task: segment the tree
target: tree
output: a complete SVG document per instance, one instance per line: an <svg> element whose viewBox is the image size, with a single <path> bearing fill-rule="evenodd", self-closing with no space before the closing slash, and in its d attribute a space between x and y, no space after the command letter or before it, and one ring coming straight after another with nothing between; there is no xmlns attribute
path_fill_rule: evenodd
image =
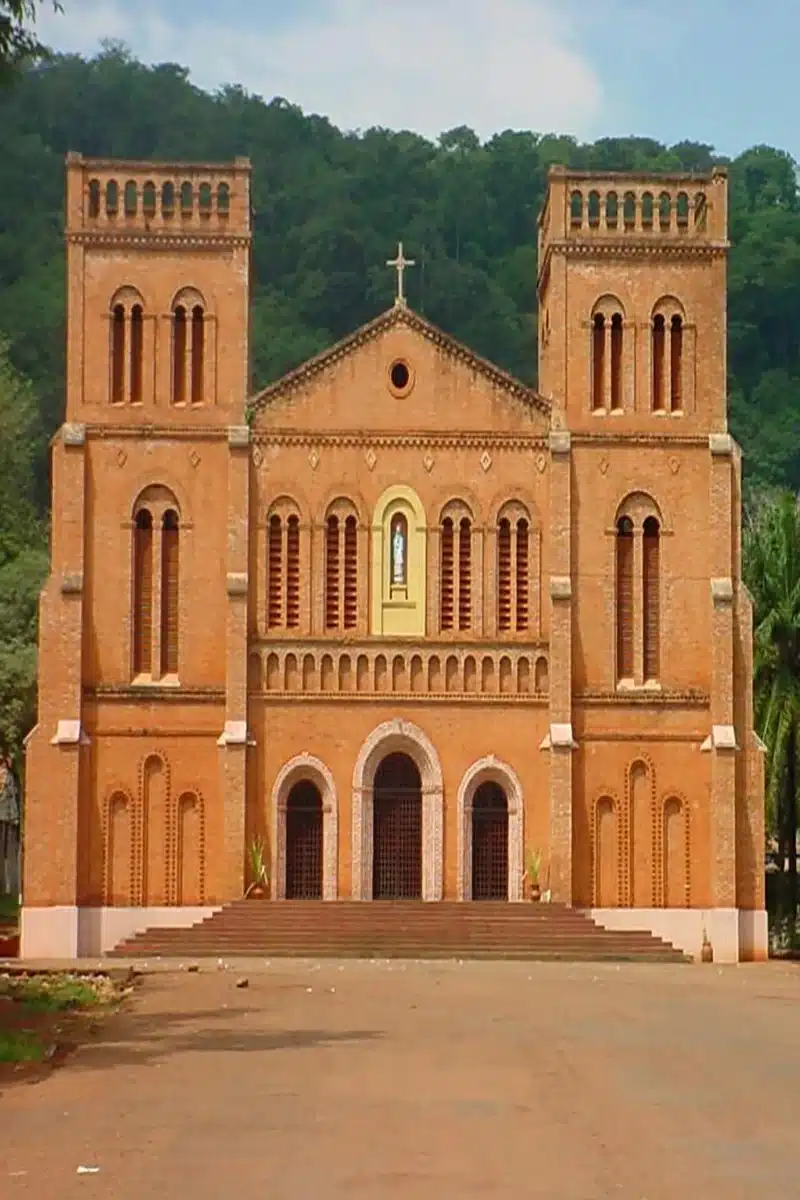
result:
<svg viewBox="0 0 800 1200"><path fill-rule="evenodd" d="M6 82L13 71L24 62L43 57L46 51L36 36L33 27L39 5L38 0L0 0L0 82ZM56 11L61 7L57 2L53 4Z"/></svg>
<svg viewBox="0 0 800 1200"><path fill-rule="evenodd" d="M797 896L798 758L800 754L800 508L795 494L786 491L760 500L749 513L745 529L744 550L744 574L754 602L754 696L756 725L767 748L766 766L767 782L767 825L777 832L781 864L788 862L789 894L793 914L797 906Z"/></svg>

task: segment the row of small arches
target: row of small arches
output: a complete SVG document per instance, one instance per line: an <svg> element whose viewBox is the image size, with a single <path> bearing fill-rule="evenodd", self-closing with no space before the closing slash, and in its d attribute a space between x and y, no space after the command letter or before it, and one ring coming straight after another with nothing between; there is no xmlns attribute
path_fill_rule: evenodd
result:
<svg viewBox="0 0 800 1200"><path fill-rule="evenodd" d="M407 661L404 655L342 655L323 654L318 663L315 655L309 653L301 657L291 652L283 658L273 651L263 660L260 654L250 655L249 683L250 691L324 693L415 693L419 694L462 693L517 695L547 695L549 688L548 658L541 654L532 662L528 656L521 656L514 662L508 654L500 657L468 655L461 660L457 655L423 657L417 653Z"/></svg>
<svg viewBox="0 0 800 1200"><path fill-rule="evenodd" d="M210 182L202 182L195 188L189 180L177 185L171 181L164 182L159 190L153 181L146 181L140 190L135 180L129 180L122 185L115 179L107 180L104 186L99 179L92 179L89 183L88 194L88 210L90 218L98 218L104 209L106 217L116 217L121 212L126 217L136 217L140 211L145 218L155 217L158 210L163 218L172 218L178 210L182 217L193 216L196 207L201 216L209 216L215 211L218 216L227 217L230 211L230 185L223 181L214 188Z"/></svg>
<svg viewBox="0 0 800 1200"><path fill-rule="evenodd" d="M657 196L648 190L638 195L632 191L626 191L621 199L616 191L601 192L593 189L587 195L576 189L570 194L570 224L574 228L587 224L591 228L605 227L612 230L617 228L650 230L657 228L665 232L673 227L673 212L676 228L684 230L692 228L699 232L705 230L707 218L707 199L704 192L697 192L692 200L687 192L681 191L675 196L664 190Z"/></svg>

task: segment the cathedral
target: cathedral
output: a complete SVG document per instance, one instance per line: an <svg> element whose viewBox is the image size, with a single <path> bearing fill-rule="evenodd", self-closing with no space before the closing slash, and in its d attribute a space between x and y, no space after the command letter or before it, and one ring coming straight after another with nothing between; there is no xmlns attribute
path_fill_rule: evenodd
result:
<svg viewBox="0 0 800 1200"><path fill-rule="evenodd" d="M67 372L65 421L52 442L52 567L41 597L38 723L27 740L22 957L101 955L145 927L189 927L261 881L272 904L320 900L523 901L533 875L547 897L586 912L608 929L649 930L695 958L708 937L718 962L765 958L763 747L753 729L751 603L741 579L741 452L728 431L726 404L727 173L648 177L551 170L538 228L538 389L525 385L435 326L405 302L403 246L386 268L397 272L397 298L391 309L265 389L249 392L250 165L98 161L71 154L67 162Z"/></svg>

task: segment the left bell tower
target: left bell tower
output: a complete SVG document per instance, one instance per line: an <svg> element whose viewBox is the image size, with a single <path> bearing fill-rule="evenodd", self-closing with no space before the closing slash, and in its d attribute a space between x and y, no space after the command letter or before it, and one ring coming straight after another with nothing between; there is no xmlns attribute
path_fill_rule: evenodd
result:
<svg viewBox="0 0 800 1200"><path fill-rule="evenodd" d="M52 441L51 570L40 600L38 724L28 738L22 956L70 957L103 949L94 934L104 912L174 903L179 890L172 846L171 787L194 787L206 814L224 813L218 834L229 847L228 878L206 879L196 887L198 899L235 888L243 853L244 759L225 749L241 743L246 720L247 561L249 432L245 416L249 367L248 331L251 236L250 162L180 164L92 160L70 153L66 166L66 420ZM165 814L146 826L160 804Z"/></svg>

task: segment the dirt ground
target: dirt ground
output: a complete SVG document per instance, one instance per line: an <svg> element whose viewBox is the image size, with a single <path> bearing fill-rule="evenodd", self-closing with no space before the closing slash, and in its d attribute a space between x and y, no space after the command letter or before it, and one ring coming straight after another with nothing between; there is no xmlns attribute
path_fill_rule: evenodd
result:
<svg viewBox="0 0 800 1200"><path fill-rule="evenodd" d="M276 1200L527 1198L554 1200L737 1200L768 1195L773 1200L800 1196L796 1095L800 1070L800 967L790 964L733 968L629 965L248 962L220 969L212 962L195 974L163 970L147 977L134 1000L66 1065L42 1082L6 1088L1 1103L0 1197L52 1200L102 1196L103 1200L221 1200L249 1194Z"/></svg>

